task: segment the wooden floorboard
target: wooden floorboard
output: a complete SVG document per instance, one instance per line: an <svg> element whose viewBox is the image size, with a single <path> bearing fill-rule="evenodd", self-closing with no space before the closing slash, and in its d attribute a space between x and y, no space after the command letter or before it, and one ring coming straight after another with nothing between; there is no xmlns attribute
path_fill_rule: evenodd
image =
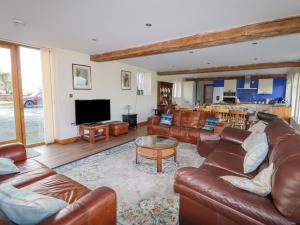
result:
<svg viewBox="0 0 300 225"><path fill-rule="evenodd" d="M96 153L112 147L129 141L135 139L140 136L146 135L146 125L135 130L130 130L128 134L126 134L116 137L110 137L109 141L105 142L106 141L99 141L94 144L89 144L88 142L80 140L79 142L63 145L57 144L43 145L35 147L29 149L33 149L37 151L42 154L40 156L33 158L52 168L65 164Z"/></svg>

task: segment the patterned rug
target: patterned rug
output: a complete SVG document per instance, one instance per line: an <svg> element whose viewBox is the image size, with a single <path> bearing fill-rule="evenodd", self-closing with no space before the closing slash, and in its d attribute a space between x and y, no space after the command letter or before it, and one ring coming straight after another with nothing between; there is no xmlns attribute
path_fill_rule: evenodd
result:
<svg viewBox="0 0 300 225"><path fill-rule="evenodd" d="M184 143L179 143L177 150L177 163L174 162L173 158L163 160L163 172L159 174L156 171L156 162L152 160L144 159L139 158L140 164L135 164L135 146L134 142L129 142L122 145L111 148L107 150L60 167L56 168L57 172L65 175L92 189L103 186L108 186L115 190L117 194L118 204L118 224L121 225L174 225L178 224L178 217L179 199L177 194L173 192L174 175L177 169L185 166L199 167L202 163L204 159L199 156L195 145Z"/></svg>

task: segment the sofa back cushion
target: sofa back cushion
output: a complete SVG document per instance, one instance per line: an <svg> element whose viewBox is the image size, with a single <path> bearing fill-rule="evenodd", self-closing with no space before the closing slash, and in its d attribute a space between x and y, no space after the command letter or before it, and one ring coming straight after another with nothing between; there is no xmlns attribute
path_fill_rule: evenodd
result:
<svg viewBox="0 0 300 225"><path fill-rule="evenodd" d="M181 118L181 111L179 110L174 110L171 112L173 115L173 120L172 125L175 126L179 127L180 126Z"/></svg>
<svg viewBox="0 0 300 225"><path fill-rule="evenodd" d="M200 115L200 112L196 111L192 111L188 110L190 111L182 111L181 114L181 125L182 127L193 128L198 128L198 123Z"/></svg>
<svg viewBox="0 0 300 225"><path fill-rule="evenodd" d="M269 159L269 163L273 162L274 166L274 172L272 178L272 197L275 207L286 217L293 220L297 223L300 223L300 135L296 134L297 135L290 135L285 139L280 142L272 151Z"/></svg>
<svg viewBox="0 0 300 225"><path fill-rule="evenodd" d="M281 119L276 119L269 123L265 129L265 131L267 135L268 142L270 150L272 150L276 145L287 137L287 136L296 134L297 133L296 130L289 126L289 124L285 121Z"/></svg>

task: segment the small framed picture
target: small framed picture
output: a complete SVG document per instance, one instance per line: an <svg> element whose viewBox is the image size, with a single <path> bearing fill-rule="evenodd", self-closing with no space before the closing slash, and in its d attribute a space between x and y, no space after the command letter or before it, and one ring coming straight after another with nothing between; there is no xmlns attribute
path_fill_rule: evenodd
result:
<svg viewBox="0 0 300 225"><path fill-rule="evenodd" d="M73 89L76 90L90 90L92 89L91 78L91 66L82 65L76 64L72 64L73 82Z"/></svg>
<svg viewBox="0 0 300 225"><path fill-rule="evenodd" d="M131 73L130 71L126 71L122 70L121 73L121 89L124 90L131 90Z"/></svg>

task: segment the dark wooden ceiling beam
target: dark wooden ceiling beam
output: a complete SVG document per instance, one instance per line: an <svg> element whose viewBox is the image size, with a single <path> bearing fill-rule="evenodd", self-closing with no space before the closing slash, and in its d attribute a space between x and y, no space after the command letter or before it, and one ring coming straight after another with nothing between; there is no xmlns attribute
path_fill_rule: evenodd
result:
<svg viewBox="0 0 300 225"><path fill-rule="evenodd" d="M271 37L296 33L300 33L300 15L296 16L269 21L233 28L226 30L194 35L180 38L141 46L118 50L114 51L91 55L89 60L99 62L115 60L136 57L174 52L216 46L237 43L261 39Z"/></svg>
<svg viewBox="0 0 300 225"><path fill-rule="evenodd" d="M249 70L266 69L281 68L300 67L300 61L286 61L284 62L270 62L266 63L248 64L244 65L228 66L213 67L201 68L189 69L185 70L167 71L163 71L156 73L159 75L163 76L176 75L191 74L204 73L221 72L238 71Z"/></svg>
<svg viewBox="0 0 300 225"><path fill-rule="evenodd" d="M209 77L205 77L187 78L184 80L188 81L205 81L222 80L228 80L237 79L241 79L245 78L245 75L230 75L232 76L228 76L220 77L222 76ZM256 74L254 75L248 75L252 78L262 79L283 77L287 77L287 74Z"/></svg>

